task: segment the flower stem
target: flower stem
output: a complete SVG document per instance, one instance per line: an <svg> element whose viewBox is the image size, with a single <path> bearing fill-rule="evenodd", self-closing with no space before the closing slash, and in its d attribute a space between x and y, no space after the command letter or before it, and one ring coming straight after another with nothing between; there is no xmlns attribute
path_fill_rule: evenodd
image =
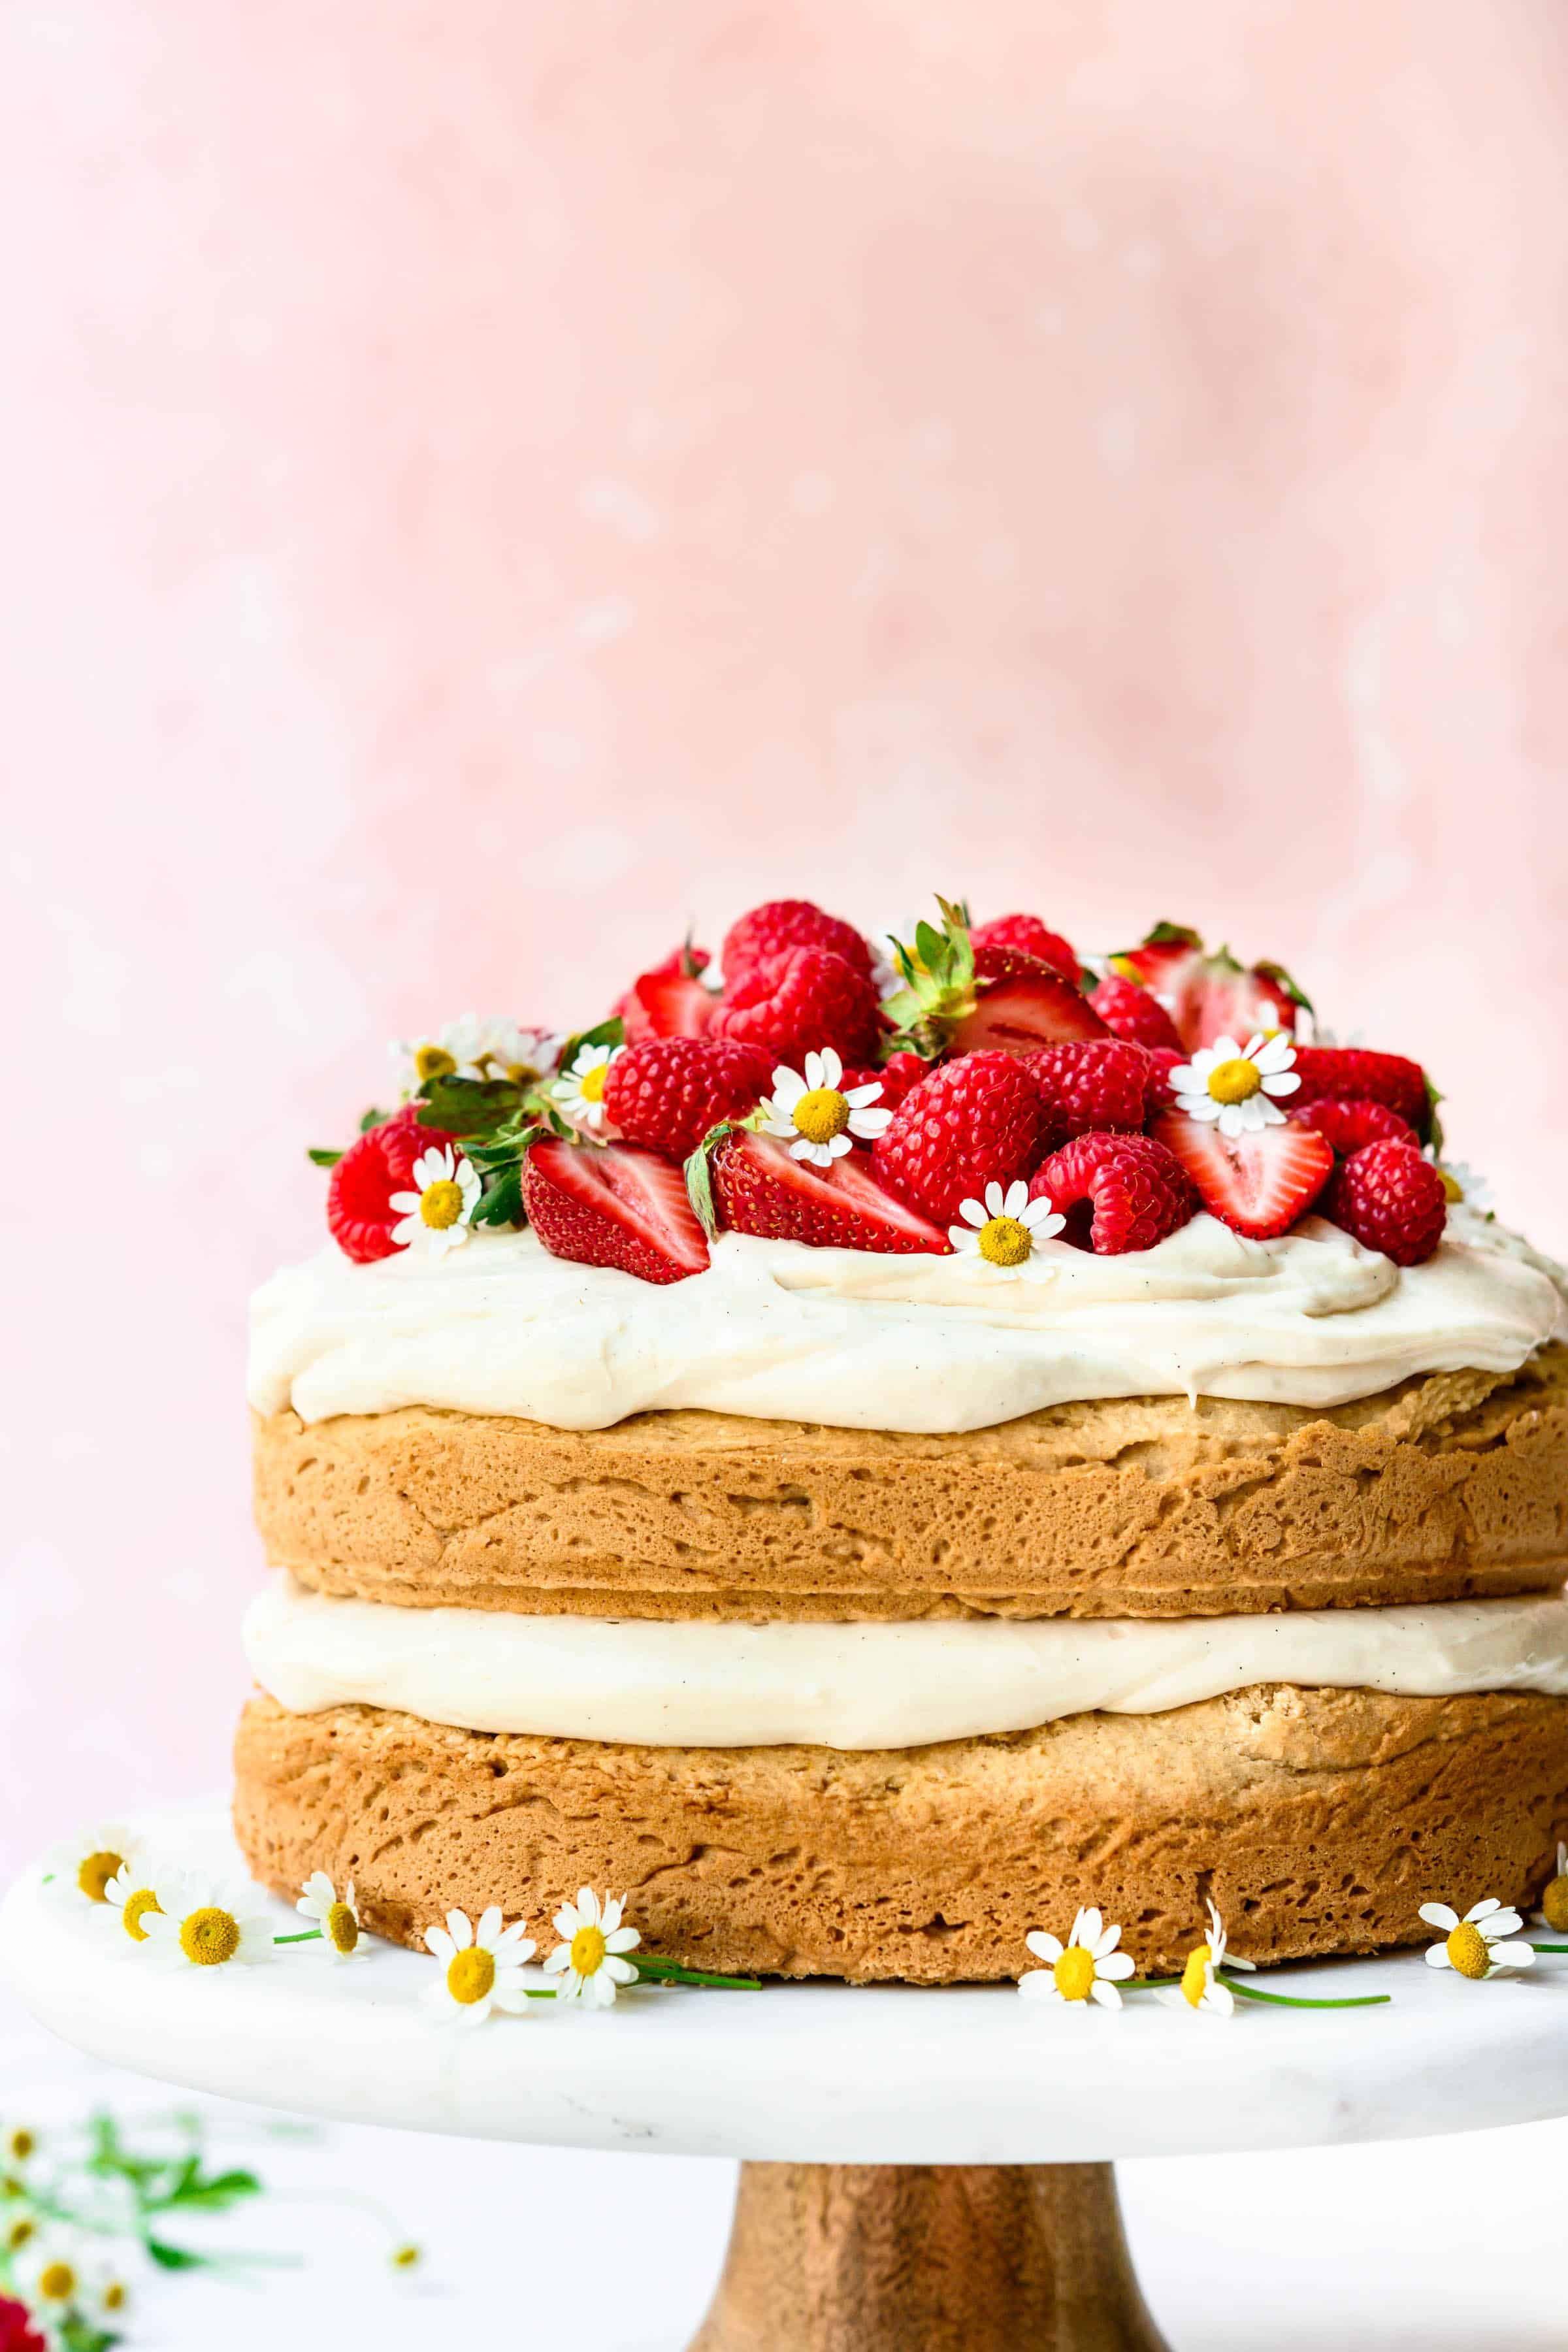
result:
<svg viewBox="0 0 1568 2352"><path fill-rule="evenodd" d="M1284 1996L1268 1992L1246 1983L1222 1971L1224 1980L1236 1996L1269 2004L1312 2010L1349 2009L1388 2004L1393 1997L1385 1994L1346 1999L1315 2000Z"/></svg>
<svg viewBox="0 0 1568 2352"><path fill-rule="evenodd" d="M318 1929L276 1937L272 1939L276 1945L291 1945L309 1940L321 1940L322 1930Z"/></svg>
<svg viewBox="0 0 1568 2352"><path fill-rule="evenodd" d="M630 1955L640 1977L699 1987L731 1990L762 1990L761 1981L755 1978L720 1975L690 1969L677 1962L656 1956Z"/></svg>
<svg viewBox="0 0 1568 2352"><path fill-rule="evenodd" d="M1536 1943L1530 1948L1540 1953L1568 1953L1568 1944L1553 1943Z"/></svg>

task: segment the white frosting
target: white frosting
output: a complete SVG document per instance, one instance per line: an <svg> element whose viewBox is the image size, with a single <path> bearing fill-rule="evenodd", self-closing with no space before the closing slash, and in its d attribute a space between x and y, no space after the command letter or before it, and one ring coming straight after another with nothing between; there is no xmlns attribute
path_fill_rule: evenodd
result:
<svg viewBox="0 0 1568 2352"><path fill-rule="evenodd" d="M266 1414L291 1404L306 1422L417 1405L523 1417L563 1428L603 1428L642 1410L680 1407L912 1433L972 1431L1072 1399L1181 1393L1327 1406L1374 1392L1415 1373L1469 1368L1511 1372L1559 1328L1563 1308L1559 1271L1500 1226L1458 1209L1435 1257L1405 1272L1319 1218L1272 1242L1247 1241L1204 1213L1152 1251L1101 1258L1058 1241L1045 1244L1046 1280L1005 1280L974 1256L888 1255L721 1234L708 1272L663 1286L550 1256L531 1234L482 1234L439 1260L411 1250L363 1267L330 1245L310 1262L277 1274L253 1298L249 1398Z"/></svg>
<svg viewBox="0 0 1568 2352"><path fill-rule="evenodd" d="M1085 1710L1152 1714L1264 1682L1367 1688L1406 1696L1513 1689L1568 1696L1568 1598L1552 1597L1170 1621L946 1621L864 1624L656 1622L523 1616L451 1608L409 1609L307 1592L280 1572L251 1605L245 1625L246 1652L258 1683L289 1710L306 1713L357 1702L465 1728L637 1744L733 1747L801 1742L839 1748L884 1748L1026 1729Z"/></svg>

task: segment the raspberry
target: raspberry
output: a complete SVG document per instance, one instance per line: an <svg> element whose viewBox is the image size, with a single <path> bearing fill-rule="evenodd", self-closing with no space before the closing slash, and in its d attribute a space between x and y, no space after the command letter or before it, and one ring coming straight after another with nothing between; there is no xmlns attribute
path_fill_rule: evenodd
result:
<svg viewBox="0 0 1568 2352"><path fill-rule="evenodd" d="M751 1048L704 1037L652 1037L628 1046L609 1064L603 1097L607 1118L625 1138L684 1160L717 1122L748 1113L766 1091L769 1074L766 1060Z"/></svg>
<svg viewBox="0 0 1568 2352"><path fill-rule="evenodd" d="M805 1052L833 1046L846 1066L872 1060L879 1030L878 1003L872 983L840 956L826 949L798 948L772 962L744 972L738 983L731 983L713 1015L709 1034L758 1049L778 1063L799 1068Z"/></svg>
<svg viewBox="0 0 1568 2352"><path fill-rule="evenodd" d="M1307 1104L1292 1107L1286 1114L1289 1119L1315 1129L1328 1140L1338 1157L1347 1157L1372 1141L1393 1140L1414 1144L1416 1140L1414 1129L1394 1111L1371 1099L1345 1099L1325 1097Z"/></svg>
<svg viewBox="0 0 1568 2352"><path fill-rule="evenodd" d="M827 950L842 957L860 976L870 978L871 958L865 940L850 924L829 915L810 901L786 899L764 903L740 917L726 933L720 958L728 988L761 965L771 962L802 946Z"/></svg>
<svg viewBox="0 0 1568 2352"><path fill-rule="evenodd" d="M1146 1091L1149 1080L1149 1057L1142 1046L1118 1040L1054 1045L1023 1057L1035 1081L1056 1138L1062 1139L1093 1131L1142 1129L1146 1114Z"/></svg>
<svg viewBox="0 0 1568 2352"><path fill-rule="evenodd" d="M368 1264L386 1257L397 1251L391 1234L404 1213L390 1209L391 1194L412 1188L413 1165L426 1150L458 1142L453 1135L418 1123L419 1103L411 1103L384 1121L363 1134L333 1166L329 1183L327 1203L328 1227L344 1253L356 1263Z"/></svg>
<svg viewBox="0 0 1568 2352"><path fill-rule="evenodd" d="M1359 1048L1297 1046L1294 1068L1301 1082L1291 1107L1298 1108L1324 1097L1377 1101L1391 1109L1424 1138L1430 1129L1432 1105L1426 1079L1421 1066L1405 1056Z"/></svg>
<svg viewBox="0 0 1568 2352"><path fill-rule="evenodd" d="M1048 1197L1054 1208L1068 1216L1065 1238L1099 1254L1118 1254L1152 1248L1187 1223L1195 1212L1195 1195L1181 1166L1166 1148L1142 1134L1091 1132L1072 1139L1045 1160L1030 1182L1030 1198Z"/></svg>
<svg viewBox="0 0 1568 2352"><path fill-rule="evenodd" d="M930 1066L913 1052L897 1052L879 1067L871 1066L845 1070L840 1085L845 1091L868 1083L880 1084L882 1090L879 1107L895 1109L914 1086L920 1083L928 1073Z"/></svg>
<svg viewBox="0 0 1568 2352"><path fill-rule="evenodd" d="M46 2337L34 2326L32 2315L25 2305L8 2295L0 2295L0 2352L50 2352Z"/></svg>
<svg viewBox="0 0 1568 2352"><path fill-rule="evenodd" d="M1089 1003L1115 1036L1151 1048L1174 1049L1182 1059L1181 1038L1169 1013L1147 987L1113 973L1101 980L1089 995Z"/></svg>
<svg viewBox="0 0 1568 2352"><path fill-rule="evenodd" d="M1020 1057L999 1050L974 1052L938 1067L906 1096L874 1148L873 1163L878 1178L923 1215L941 1225L954 1218L964 1198L981 1198L989 1181L1007 1182L1026 1173L1038 1157L1044 1116L1036 1087Z"/></svg>
<svg viewBox="0 0 1568 2352"><path fill-rule="evenodd" d="M1188 1060L1184 1049L1152 1046L1145 1049L1148 1066L1146 1076L1146 1113L1151 1118L1161 1111L1171 1108L1174 1098L1169 1082L1171 1070Z"/></svg>
<svg viewBox="0 0 1568 2352"><path fill-rule="evenodd" d="M1014 914L997 918L974 929L970 937L976 953L985 949L1016 952L1047 964L1077 987L1079 976L1079 964L1075 950L1065 939L1050 930L1037 916Z"/></svg>
<svg viewBox="0 0 1568 2352"><path fill-rule="evenodd" d="M1383 1253L1400 1265L1411 1266L1432 1257L1443 1235L1448 1200L1441 1175L1413 1144L1395 1140L1373 1141L1353 1151L1337 1169L1321 1202L1321 1213L1364 1246Z"/></svg>

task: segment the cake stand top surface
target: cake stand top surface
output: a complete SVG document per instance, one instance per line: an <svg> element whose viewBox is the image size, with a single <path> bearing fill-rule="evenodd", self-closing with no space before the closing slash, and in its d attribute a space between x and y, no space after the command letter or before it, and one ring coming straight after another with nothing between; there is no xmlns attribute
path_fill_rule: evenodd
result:
<svg viewBox="0 0 1568 2352"><path fill-rule="evenodd" d="M366 1959L335 1966L315 1944L285 1948L260 1966L167 1969L125 1937L117 1914L33 1868L13 1887L0 1910L0 1962L26 2009L70 2042L100 2058L184 2087L335 2119L544 2144L785 2161L853 2163L1040 2163L1351 2142L1451 2132L1568 2114L1568 1959L1542 1959L1529 1977L1473 1984L1426 1967L1419 1953L1268 1973L1268 1987L1321 1997L1388 1991L1389 2008L1302 2012L1241 2004L1233 2021L1199 2016L1135 1995L1119 2013L1026 2002L1009 1987L930 1990L777 1984L754 1993L642 1988L605 2012L541 2001L468 2032L443 2025L419 1998L437 1962L375 1941ZM223 1808L214 1803L138 1823L157 1850L184 1866L245 1880ZM260 1897L285 1935L303 1925L288 1906Z"/></svg>

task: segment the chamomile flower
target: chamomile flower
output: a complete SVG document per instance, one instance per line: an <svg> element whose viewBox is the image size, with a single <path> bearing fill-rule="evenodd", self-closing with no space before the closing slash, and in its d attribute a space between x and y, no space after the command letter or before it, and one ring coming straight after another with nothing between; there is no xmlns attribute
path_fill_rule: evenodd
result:
<svg viewBox="0 0 1568 2352"><path fill-rule="evenodd" d="M446 1144L429 1148L415 1161L411 1175L416 1190L392 1193L389 1207L404 1213L392 1232L392 1240L404 1247L418 1247L437 1257L468 1239L482 1189L479 1177L466 1156Z"/></svg>
<svg viewBox="0 0 1568 2352"><path fill-rule="evenodd" d="M462 1910L448 1911L444 1927L431 1927L425 1931L425 1943L442 1965L440 1976L426 1989L422 1998L448 2022L468 2029L482 2024L495 2010L517 2014L526 2010L528 1997L521 1975L537 1948L526 1936L522 1919L505 1928L500 1906L489 1906L475 1925Z"/></svg>
<svg viewBox="0 0 1568 2352"><path fill-rule="evenodd" d="M614 2003L619 1987L637 1982L639 1971L625 1956L640 1943L640 1932L623 1924L624 1903L606 1895L602 1905L592 1887L584 1886L578 1890L575 1905L567 1904L554 1916L553 1926L564 1940L543 1961L546 1971L563 1976L557 1997L566 2000L582 2000L592 2006L606 2007Z"/></svg>
<svg viewBox="0 0 1568 2352"><path fill-rule="evenodd" d="M542 1028L523 1026L505 1015L480 1016L466 1013L430 1035L394 1042L390 1047L403 1097L410 1097L423 1082L432 1077L450 1076L471 1080L506 1079L523 1086L547 1076L555 1068L563 1039L556 1033Z"/></svg>
<svg viewBox="0 0 1568 2352"><path fill-rule="evenodd" d="M1194 1053L1190 1062L1172 1067L1168 1081L1180 1109L1194 1119L1216 1124L1222 1136L1235 1138L1285 1120L1275 1098L1297 1092L1302 1081L1294 1068L1295 1046L1289 1035L1281 1030L1266 1034L1257 1033L1243 1046L1226 1036Z"/></svg>
<svg viewBox="0 0 1568 2352"><path fill-rule="evenodd" d="M872 1140L883 1134L892 1117L891 1109L874 1107L884 1091L879 1079L845 1089L841 1058L831 1047L805 1055L803 1075L783 1065L773 1071L773 1096L764 1099L764 1132L789 1139L790 1156L826 1169L852 1149L852 1138Z"/></svg>
<svg viewBox="0 0 1568 2352"><path fill-rule="evenodd" d="M298 1914L319 1924L321 1933L321 1948L335 1962L363 1957L368 1948L359 1917L354 1884L350 1879L340 1898L329 1875L319 1869L305 1882L295 1906Z"/></svg>
<svg viewBox="0 0 1568 2352"><path fill-rule="evenodd" d="M564 1072L551 1088L552 1100L567 1122L579 1131L595 1137L602 1133L607 1121L603 1098L609 1066L625 1047L599 1044L582 1045Z"/></svg>
<svg viewBox="0 0 1568 2352"><path fill-rule="evenodd" d="M1479 1214L1490 1214L1493 1210L1493 1197L1489 1181L1465 1162L1450 1160L1437 1160L1429 1150L1426 1156L1433 1159L1450 1204L1462 1202Z"/></svg>
<svg viewBox="0 0 1568 2352"><path fill-rule="evenodd" d="M274 1931L270 1918L251 1907L255 1890L236 1893L212 1880L193 1875L175 1878L159 1891L161 1908L144 1912L139 1921L150 1950L159 1960L174 1968L192 1967L205 1970L235 1962L252 1964L274 1958Z"/></svg>
<svg viewBox="0 0 1568 2352"><path fill-rule="evenodd" d="M1568 1933L1568 1843L1558 1843L1555 1874L1544 1890L1542 1899L1542 1907L1537 1916L1539 1923L1558 1934Z"/></svg>
<svg viewBox="0 0 1568 2352"><path fill-rule="evenodd" d="M30 2236L13 2260L16 2283L35 2315L53 2328L62 2327L97 2301L100 2264L95 2249L75 2231L55 2225L40 2228Z"/></svg>
<svg viewBox="0 0 1568 2352"><path fill-rule="evenodd" d="M1218 1973L1222 1968L1250 1970L1255 1964L1238 1956L1227 1954L1226 1932L1216 1907L1211 1899L1207 1906L1209 1920L1209 1938L1189 1952L1179 1986L1158 1989L1155 1998L1165 2004L1196 2013L1229 2016L1235 2012L1234 1996Z"/></svg>
<svg viewBox="0 0 1568 2352"><path fill-rule="evenodd" d="M967 1198L960 1203L960 1222L948 1227L948 1235L956 1255L971 1256L997 1276L1039 1278L1049 1273L1049 1265L1038 1255L1038 1244L1059 1234L1066 1223L1065 1216L1056 1212L1047 1195L1031 1201L1026 1182L1016 1179L1005 1190L995 1180L986 1185L984 1202Z"/></svg>
<svg viewBox="0 0 1568 2352"><path fill-rule="evenodd" d="M1030 1931L1024 1939L1029 1950L1047 1965L1024 1972L1017 1988L1024 1997L1074 2005L1090 2002L1115 2010L1122 2004L1116 1982L1133 1975L1135 1964L1131 1956L1117 1949L1122 1931L1120 1926L1106 1927L1099 1908L1079 1909L1066 1945L1043 1931Z"/></svg>
<svg viewBox="0 0 1568 2352"><path fill-rule="evenodd" d="M1429 1947L1425 1956L1429 1966L1451 1969L1468 1979L1482 1980L1499 1973L1532 1965L1536 1953L1528 1942L1508 1942L1523 1926L1518 1911L1503 1907L1497 1898L1489 1898L1472 1906L1462 1920L1450 1906L1439 1904L1422 1904L1418 1916L1426 1922L1445 1931L1444 1941Z"/></svg>
<svg viewBox="0 0 1568 2352"><path fill-rule="evenodd" d="M141 1843L132 1832L118 1822L99 1822L56 1844L44 1864L46 1874L94 1903L106 1904L110 1883L128 1862L133 1864Z"/></svg>
<svg viewBox="0 0 1568 2352"><path fill-rule="evenodd" d="M141 1943L148 1940L145 1921L147 1914L163 1908L149 1872L145 1868L125 1864L110 1883L106 1894L107 1902L119 1912L122 1927L132 1941Z"/></svg>

